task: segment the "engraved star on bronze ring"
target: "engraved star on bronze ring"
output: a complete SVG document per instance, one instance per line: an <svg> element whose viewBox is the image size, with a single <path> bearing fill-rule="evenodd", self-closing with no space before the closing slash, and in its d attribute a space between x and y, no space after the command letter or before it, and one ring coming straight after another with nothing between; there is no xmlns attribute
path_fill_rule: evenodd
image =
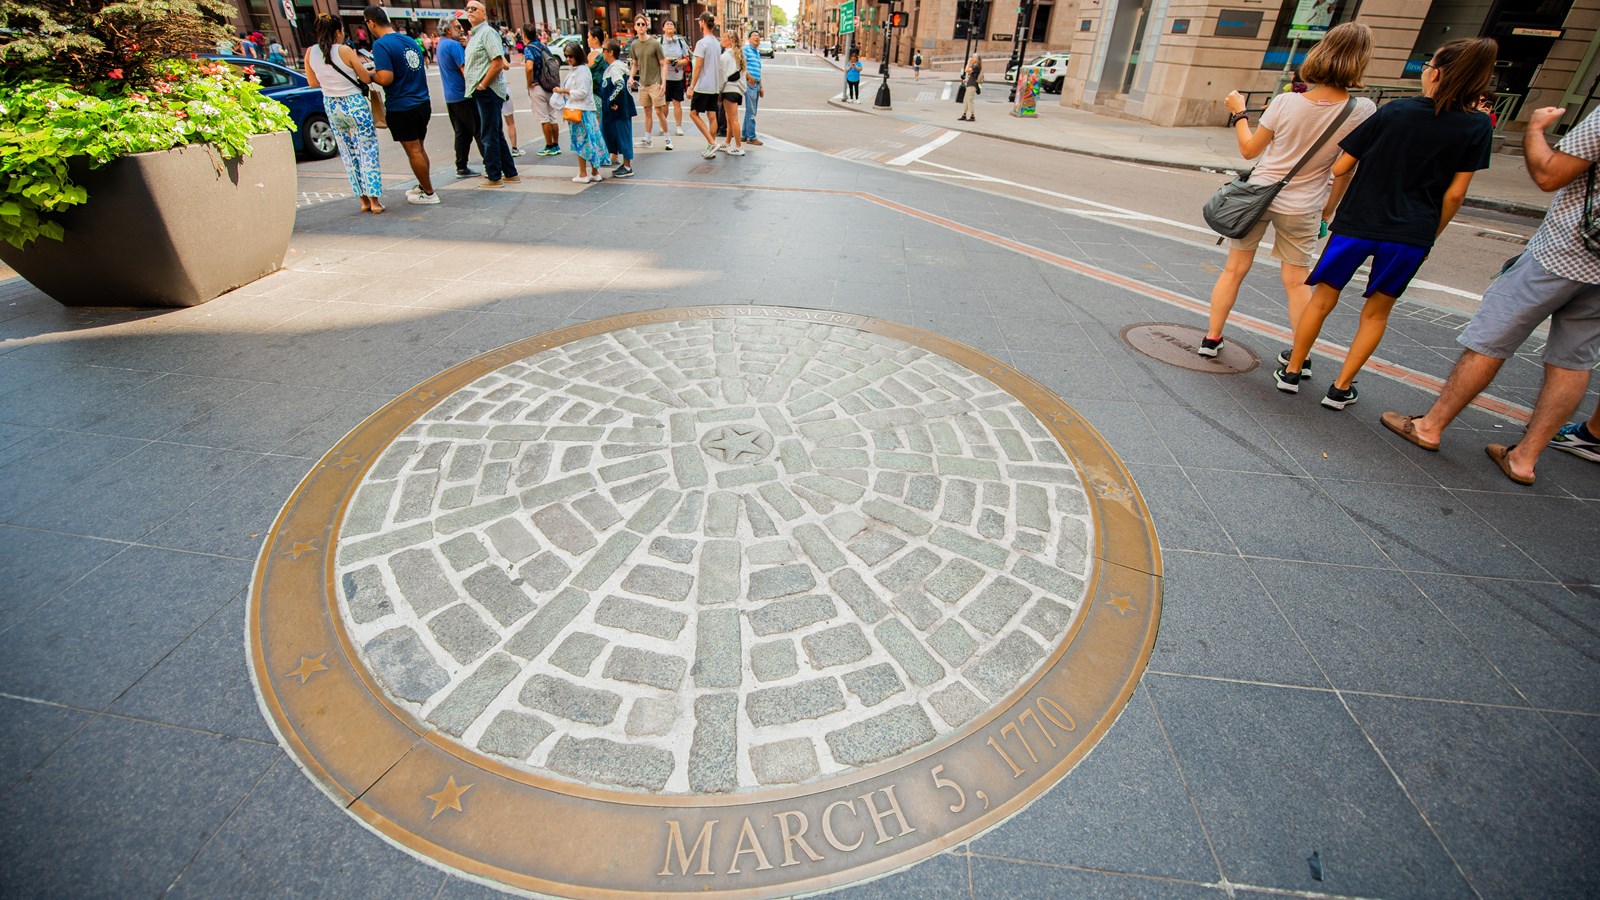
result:
<svg viewBox="0 0 1600 900"><path fill-rule="evenodd" d="M247 626L251 672L271 725L306 774L360 822L421 860L511 889L576 897L678 894L763 898L839 887L912 865L979 835L1020 810L1069 772L1113 724L1145 669L1160 622L1161 561L1149 513L1125 466L1088 422L1043 387L1007 365L946 337L892 322L834 312L778 307L692 307L620 315L534 336L453 367L388 404L337 443L290 496L258 557ZM937 739L886 759L793 784L747 787L721 793L629 791L540 774L464 745L394 698L363 661L338 608L339 530L365 474L419 419L480 378L568 344L641 326L717 321L809 323L903 343L982 377L1025 407L1079 474L1092 525L1086 577L1072 622L1009 693Z"/></svg>

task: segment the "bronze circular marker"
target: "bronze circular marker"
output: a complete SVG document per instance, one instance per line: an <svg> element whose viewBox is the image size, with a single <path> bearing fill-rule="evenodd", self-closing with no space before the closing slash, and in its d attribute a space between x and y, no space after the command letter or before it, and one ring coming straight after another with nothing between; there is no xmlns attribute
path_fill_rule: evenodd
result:
<svg viewBox="0 0 1600 900"><path fill-rule="evenodd" d="M1093 428L1061 400L1016 370L948 338L895 323L827 311L745 306L665 309L598 320L531 337L453 367L390 403L337 443L291 495L258 558L247 637L253 678L279 739L326 792L395 845L441 866L516 889L572 896L686 893L757 897L826 890L907 866L975 836L1019 810L1068 772L1113 723L1144 671L1159 622L1161 560L1148 512L1125 467ZM363 481L393 444L436 408L491 373L584 339L647 326L726 320L736 324L807 323L902 343L957 365L1009 395L1035 417L1078 473L1092 523L1089 568L1079 606L1065 632L1009 694L965 723L895 756L780 786L742 783L722 793L628 788L581 781L495 757L430 722L387 674L376 677L352 632L347 588L339 583L340 528ZM704 435L704 449L736 472L750 472L781 454L768 430L742 426ZM404 536L384 531L372 539L394 541L363 552L378 553L405 546Z"/></svg>

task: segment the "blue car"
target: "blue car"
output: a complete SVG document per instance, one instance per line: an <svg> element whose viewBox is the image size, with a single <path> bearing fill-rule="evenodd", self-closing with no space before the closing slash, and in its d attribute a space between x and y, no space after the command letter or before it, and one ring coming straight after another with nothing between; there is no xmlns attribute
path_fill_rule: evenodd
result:
<svg viewBox="0 0 1600 900"><path fill-rule="evenodd" d="M261 92L287 106L297 129L292 136L296 153L309 159L326 159L337 155L338 148L327 117L321 89L310 87L305 76L291 69L267 61L236 56L208 56L240 70L250 65L259 81Z"/></svg>

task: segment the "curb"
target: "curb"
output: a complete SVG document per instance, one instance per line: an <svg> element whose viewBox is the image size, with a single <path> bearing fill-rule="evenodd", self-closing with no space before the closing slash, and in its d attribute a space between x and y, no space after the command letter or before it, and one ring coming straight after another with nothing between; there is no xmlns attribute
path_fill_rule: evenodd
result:
<svg viewBox="0 0 1600 900"><path fill-rule="evenodd" d="M963 132L1016 144L1112 161L1135 163L1187 171L1195 171L1213 174L1231 174L1237 170L1227 167L1153 159L1137 156L1065 147L1055 144L959 127L961 123L950 123L937 126L949 130ZM1543 218L1547 208L1519 202L1468 195L1463 202L1464 207L1493 211L1530 218ZM828 105L861 114L879 115L870 107L843 103L841 99L829 98ZM891 113L890 116L923 124L936 124L925 120Z"/></svg>

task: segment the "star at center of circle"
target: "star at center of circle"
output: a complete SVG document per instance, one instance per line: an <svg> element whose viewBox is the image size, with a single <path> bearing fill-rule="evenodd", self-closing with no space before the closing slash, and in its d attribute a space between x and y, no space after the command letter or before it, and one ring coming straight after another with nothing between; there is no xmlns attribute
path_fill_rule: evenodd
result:
<svg viewBox="0 0 1600 900"><path fill-rule="evenodd" d="M752 464L766 458L772 452L773 440L770 433L756 426L735 424L718 427L707 433L701 440L701 447L706 454L719 461L730 464Z"/></svg>

